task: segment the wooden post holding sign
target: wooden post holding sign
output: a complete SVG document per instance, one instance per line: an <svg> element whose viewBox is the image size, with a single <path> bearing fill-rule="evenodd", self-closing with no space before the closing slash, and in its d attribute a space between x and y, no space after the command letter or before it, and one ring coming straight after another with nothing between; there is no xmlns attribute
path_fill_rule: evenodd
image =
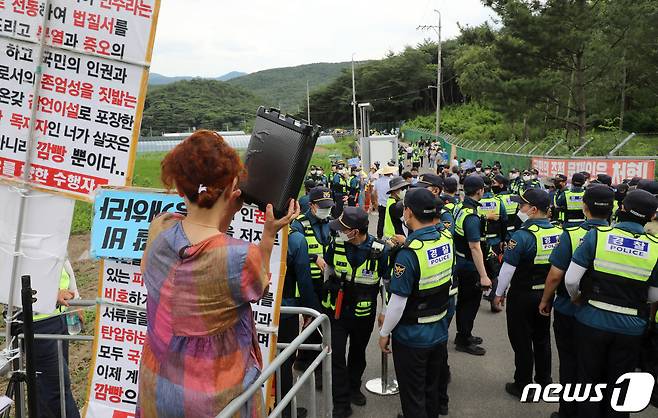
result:
<svg viewBox="0 0 658 418"><path fill-rule="evenodd" d="M146 244L150 222L158 214L164 212L185 212L184 202L179 196L146 189L102 189L96 196L92 228L91 249L92 256L102 258L99 279L99 304L96 311L96 324L85 416L107 418L134 416L138 392L139 364L147 327L147 320L145 311L147 294L139 264ZM251 304L254 320L258 328L258 340L265 368L276 354L276 338L286 265L287 241L287 232L282 230L276 238L270 266L271 282L268 292L260 301ZM227 234L235 238L254 243L260 242L266 215L253 206L245 205L234 217ZM264 394L267 407L273 406L274 396L272 380L266 384Z"/></svg>

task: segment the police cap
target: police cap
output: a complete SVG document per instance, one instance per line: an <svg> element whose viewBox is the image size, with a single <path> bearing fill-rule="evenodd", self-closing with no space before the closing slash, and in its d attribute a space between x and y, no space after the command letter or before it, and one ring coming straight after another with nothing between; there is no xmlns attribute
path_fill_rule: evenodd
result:
<svg viewBox="0 0 658 418"><path fill-rule="evenodd" d="M622 203L626 211L637 218L644 219L650 219L655 213L658 206L658 199L649 192L641 189L631 191L627 194Z"/></svg>
<svg viewBox="0 0 658 418"><path fill-rule="evenodd" d="M405 196L404 202L404 206L410 209L417 218L424 219L433 218L436 213L437 200L429 190L425 188L415 188L409 190Z"/></svg>
<svg viewBox="0 0 658 418"><path fill-rule="evenodd" d="M468 175L464 180L463 184L465 193L472 193L476 191L484 188L485 184L482 176L478 175Z"/></svg>
<svg viewBox="0 0 658 418"><path fill-rule="evenodd" d="M550 205L550 199L549 194L545 191L541 189L528 189L521 195L513 195L511 198L512 201L522 204L528 204L536 207L543 212L547 211Z"/></svg>
<svg viewBox="0 0 658 418"><path fill-rule="evenodd" d="M418 181L416 184L417 187L436 187L443 188L443 179L436 174L430 173L428 174L424 174L420 176Z"/></svg>
<svg viewBox="0 0 658 418"><path fill-rule="evenodd" d="M586 180L585 175L582 173L577 173L573 174L571 182L572 184L579 187L584 185L584 184Z"/></svg>
<svg viewBox="0 0 658 418"><path fill-rule="evenodd" d="M587 206L591 208L596 207L606 209L612 209L615 196L614 191L609 187L602 184L598 184L587 188L585 192L583 197L583 201Z"/></svg>
<svg viewBox="0 0 658 418"><path fill-rule="evenodd" d="M337 219L330 222L329 227L334 231L341 231L357 229L360 230L367 230L369 223L368 215L363 209L355 207L345 207L341 216Z"/></svg>
<svg viewBox="0 0 658 418"><path fill-rule="evenodd" d="M309 198L310 202L316 204L323 209L330 208L334 206L334 202L332 198L330 189L321 186L319 187L315 187L309 191Z"/></svg>

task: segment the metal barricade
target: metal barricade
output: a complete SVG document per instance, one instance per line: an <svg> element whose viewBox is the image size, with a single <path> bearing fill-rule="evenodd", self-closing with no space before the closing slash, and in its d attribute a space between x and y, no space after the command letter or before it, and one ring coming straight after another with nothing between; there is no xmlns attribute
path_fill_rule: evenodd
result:
<svg viewBox="0 0 658 418"><path fill-rule="evenodd" d="M276 375L277 381L277 405L267 417L278 417L289 404L291 404L291 417L296 418L296 396L307 380L311 379L311 410L309 416L318 418L315 396L315 370L322 364L323 393L324 405L324 417L331 418L333 411L331 372L331 328L328 316L309 308L295 307L281 307L280 314L305 315L315 318L291 343L277 343L277 349L284 349L275 358L261 373L258 379L241 394L227 405L216 418L230 418L244 406L272 375ZM304 372L299 377L287 394L281 399L280 378L280 368L298 349L319 351L318 355ZM322 344L302 344L319 328L322 335Z"/></svg>

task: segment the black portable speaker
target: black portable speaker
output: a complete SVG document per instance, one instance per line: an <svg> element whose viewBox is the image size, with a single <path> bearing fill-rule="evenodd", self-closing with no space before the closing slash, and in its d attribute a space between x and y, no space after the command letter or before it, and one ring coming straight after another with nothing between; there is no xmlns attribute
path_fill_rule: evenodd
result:
<svg viewBox="0 0 658 418"><path fill-rule="evenodd" d="M261 106L258 110L254 128L247 151L245 161L247 172L246 180L240 186L246 203L255 204L264 212L268 203L273 205L275 215L278 219L287 213L289 201L296 198L303 182L309 164L320 132L320 127L311 125L306 122L281 113L276 109L266 109Z"/></svg>

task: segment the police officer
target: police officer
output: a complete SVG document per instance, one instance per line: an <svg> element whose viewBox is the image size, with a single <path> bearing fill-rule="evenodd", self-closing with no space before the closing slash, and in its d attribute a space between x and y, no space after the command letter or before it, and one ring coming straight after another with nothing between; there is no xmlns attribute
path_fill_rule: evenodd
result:
<svg viewBox="0 0 658 418"><path fill-rule="evenodd" d="M520 398L524 387L533 381L533 363L535 372L534 381L542 385L551 384L550 318L539 313L539 306L542 298L546 276L550 268L549 256L558 243L562 230L549 222L547 215L550 205L550 199L547 191L536 189L529 189L520 196L512 197L520 205L518 215L523 222L521 228L513 234L504 255L504 261L500 271L496 292L495 305L503 306L507 297L507 307L506 311L508 335L515 357L515 365L514 382L505 384L505 390L513 396ZM505 294L511 282L511 287L507 295Z"/></svg>
<svg viewBox="0 0 658 418"><path fill-rule="evenodd" d="M485 257L488 253L484 232L483 223L478 213L479 201L484 196L484 179L479 175L469 175L464 180L465 199L455 214L455 253L457 257L455 273L458 278L459 297L457 301L456 310L457 335L455 339L456 349L473 355L484 355L487 351L480 346L482 339L472 335L472 331L482 295L482 290L489 288L492 284L485 267Z"/></svg>
<svg viewBox="0 0 658 418"><path fill-rule="evenodd" d="M343 208L348 199L348 190L349 188L348 173L343 163L339 162L336 168L336 172L333 177L332 182L333 199L335 204L332 211L332 215L335 219L342 214Z"/></svg>
<svg viewBox="0 0 658 418"><path fill-rule="evenodd" d="M325 311L331 320L332 342L332 386L334 410L333 417L346 417L352 414L350 402L358 406L366 405L366 397L361 391L361 381L366 365L366 349L375 321L380 279L389 274L388 263L389 250L383 242L368 234L368 214L360 208L346 207L340 218L331 222L329 227L339 235L330 247L327 256L327 264L333 267L333 273L325 286L322 303ZM346 349L349 338L349 353Z"/></svg>
<svg viewBox="0 0 658 418"><path fill-rule="evenodd" d="M571 187L565 190L556 200L556 207L558 211L558 219L563 225L563 227L570 227L579 226L585 219L582 208L583 204L582 200L584 193L585 176L581 173L576 173L572 176Z"/></svg>
<svg viewBox="0 0 658 418"><path fill-rule="evenodd" d="M440 197L443 201L447 210L453 213L453 217L455 212L456 206L460 203L460 199L457 195L458 191L458 182L455 178L451 177L446 177L443 181L443 192Z"/></svg>
<svg viewBox="0 0 658 418"><path fill-rule="evenodd" d="M586 233L594 227L607 226L607 220L612 211L614 197L614 193L611 188L599 186L588 188L584 194L583 207L587 220L579 226L565 229L561 235L559 244L553 251L549 259L551 267L546 280L546 285L539 308L540 314L548 316L554 306L554 314L553 327L559 359L559 368L560 384L577 384L577 369L575 323L575 313L578 307L572 303L563 281L564 275L571 261L572 256ZM577 416L577 404L563 401L561 397L559 411L553 414L551 418L569 418Z"/></svg>
<svg viewBox="0 0 658 418"><path fill-rule="evenodd" d="M412 166L412 168L419 168L421 165L421 152L417 145L415 145L414 148L411 160Z"/></svg>
<svg viewBox="0 0 658 418"><path fill-rule="evenodd" d="M350 176L348 182L348 206L355 207L358 201L360 189L360 178L359 171L358 167L352 167Z"/></svg>
<svg viewBox="0 0 658 418"><path fill-rule="evenodd" d="M524 191L530 189L543 189L541 182L537 178L536 170L528 169L529 170L524 170L522 178L523 182L519 190L518 189L518 194L520 194Z"/></svg>
<svg viewBox="0 0 658 418"><path fill-rule="evenodd" d="M512 193L513 194L519 194L522 187L523 181L519 174L519 170L515 168L512 168L509 172L509 178L510 182L509 189Z"/></svg>
<svg viewBox="0 0 658 418"><path fill-rule="evenodd" d="M576 312L576 339L578 366L578 382L595 384L604 383L608 385L601 402L586 402L579 404L579 416L586 417L611 416L628 416L628 413L616 412L611 409L611 392L621 374L634 371L638 364L640 344L648 323L647 302L658 302L658 237L646 234L643 227L655 214L658 202L654 196L643 190L636 190L628 193L623 202L619 217L620 222L614 227L598 227L589 231L574 254L565 276L567 292L583 306Z"/></svg>
<svg viewBox="0 0 658 418"><path fill-rule="evenodd" d="M416 183L416 187L420 187L427 188L435 197L438 203L441 203L440 208L437 207L439 216L439 220L442 226L450 230L451 233L454 233L454 217L451 211L447 208L440 197L442 190L443 180L440 176L430 173L428 174L424 174L420 176L418 182Z"/></svg>
<svg viewBox="0 0 658 418"><path fill-rule="evenodd" d="M317 167L317 175L319 179L320 185L325 186L323 187L328 187L329 185L327 176L324 173L324 171L322 167Z"/></svg>
<svg viewBox="0 0 658 418"><path fill-rule="evenodd" d="M393 336L392 349L402 408L404 417L425 418L448 413L448 400L441 397L439 386L444 370L442 364L446 361L448 332L447 323L443 320L447 314L454 259L453 240L448 230L438 232L434 224L436 200L427 189L417 188L409 191L404 201L404 219L412 231L403 247L395 256L390 285L391 296L386 309L385 319L380 332L379 344L383 352L390 352L389 346L392 332Z"/></svg>
<svg viewBox="0 0 658 418"><path fill-rule="evenodd" d="M317 186L321 186L314 180L310 178L304 181L305 194L299 198L298 203L299 201L300 209L301 213L305 213L309 210L310 206L310 198L309 196L310 190Z"/></svg>
<svg viewBox="0 0 658 418"><path fill-rule="evenodd" d="M409 183L405 181L401 176L392 177L389 183L389 189L387 193L389 196L387 203L385 214L384 229L384 237L388 240L393 238L396 236L404 236L405 234L401 219L402 213L400 213L399 206L395 207L397 202L402 202L409 187Z"/></svg>
<svg viewBox="0 0 658 418"><path fill-rule="evenodd" d="M563 174L558 174L553 178L553 182L555 189L549 193L551 200L551 221L559 221L559 215L558 202L557 204L558 199L566 189L567 177Z"/></svg>
<svg viewBox="0 0 658 418"><path fill-rule="evenodd" d="M521 224L521 223L517 215L518 207L518 203L512 200L513 193L508 188L509 180L504 176L499 174L494 177L492 184L492 191L501 201L507 217L507 233L505 241L508 241L511 235Z"/></svg>
<svg viewBox="0 0 658 418"><path fill-rule="evenodd" d="M484 177L485 191L483 198L479 201L480 205L478 212L483 218L485 225L485 236L487 245L489 252L484 254L486 259L485 265L488 269L489 276L492 281L492 291L488 292L484 297L491 303L491 311L495 313L500 312L500 308L493 304L497 282L497 277L500 266L500 256L502 254L507 237L507 212L501 199L494 195L492 188L492 180L488 177Z"/></svg>
<svg viewBox="0 0 658 418"><path fill-rule="evenodd" d="M291 227L288 239L287 258L287 265L282 294L282 306L291 306L306 307L321 311L321 307L318 296L314 288L309 261L308 244L303 233ZM278 341L284 343L291 343L299 334L299 315L281 314L279 324ZM282 397L286 395L291 388L293 379L292 369L296 356L292 356L281 366L281 387ZM303 408L297 408L297 417L302 418L307 416L307 410ZM291 417L290 405L283 412L284 417Z"/></svg>
<svg viewBox="0 0 658 418"><path fill-rule="evenodd" d="M330 213L334 203L331 197L331 191L324 187L315 187L309 192L310 204L310 209L291 223L291 230L296 231L303 235L308 248L308 260L313 288L318 299L322 298L323 272L326 267L326 254L332 239L329 223L331 217ZM315 351L300 350L294 368L304 371L315 357ZM320 343L322 339L318 331L309 338L309 343ZM316 385L320 387L321 379L316 379Z"/></svg>

